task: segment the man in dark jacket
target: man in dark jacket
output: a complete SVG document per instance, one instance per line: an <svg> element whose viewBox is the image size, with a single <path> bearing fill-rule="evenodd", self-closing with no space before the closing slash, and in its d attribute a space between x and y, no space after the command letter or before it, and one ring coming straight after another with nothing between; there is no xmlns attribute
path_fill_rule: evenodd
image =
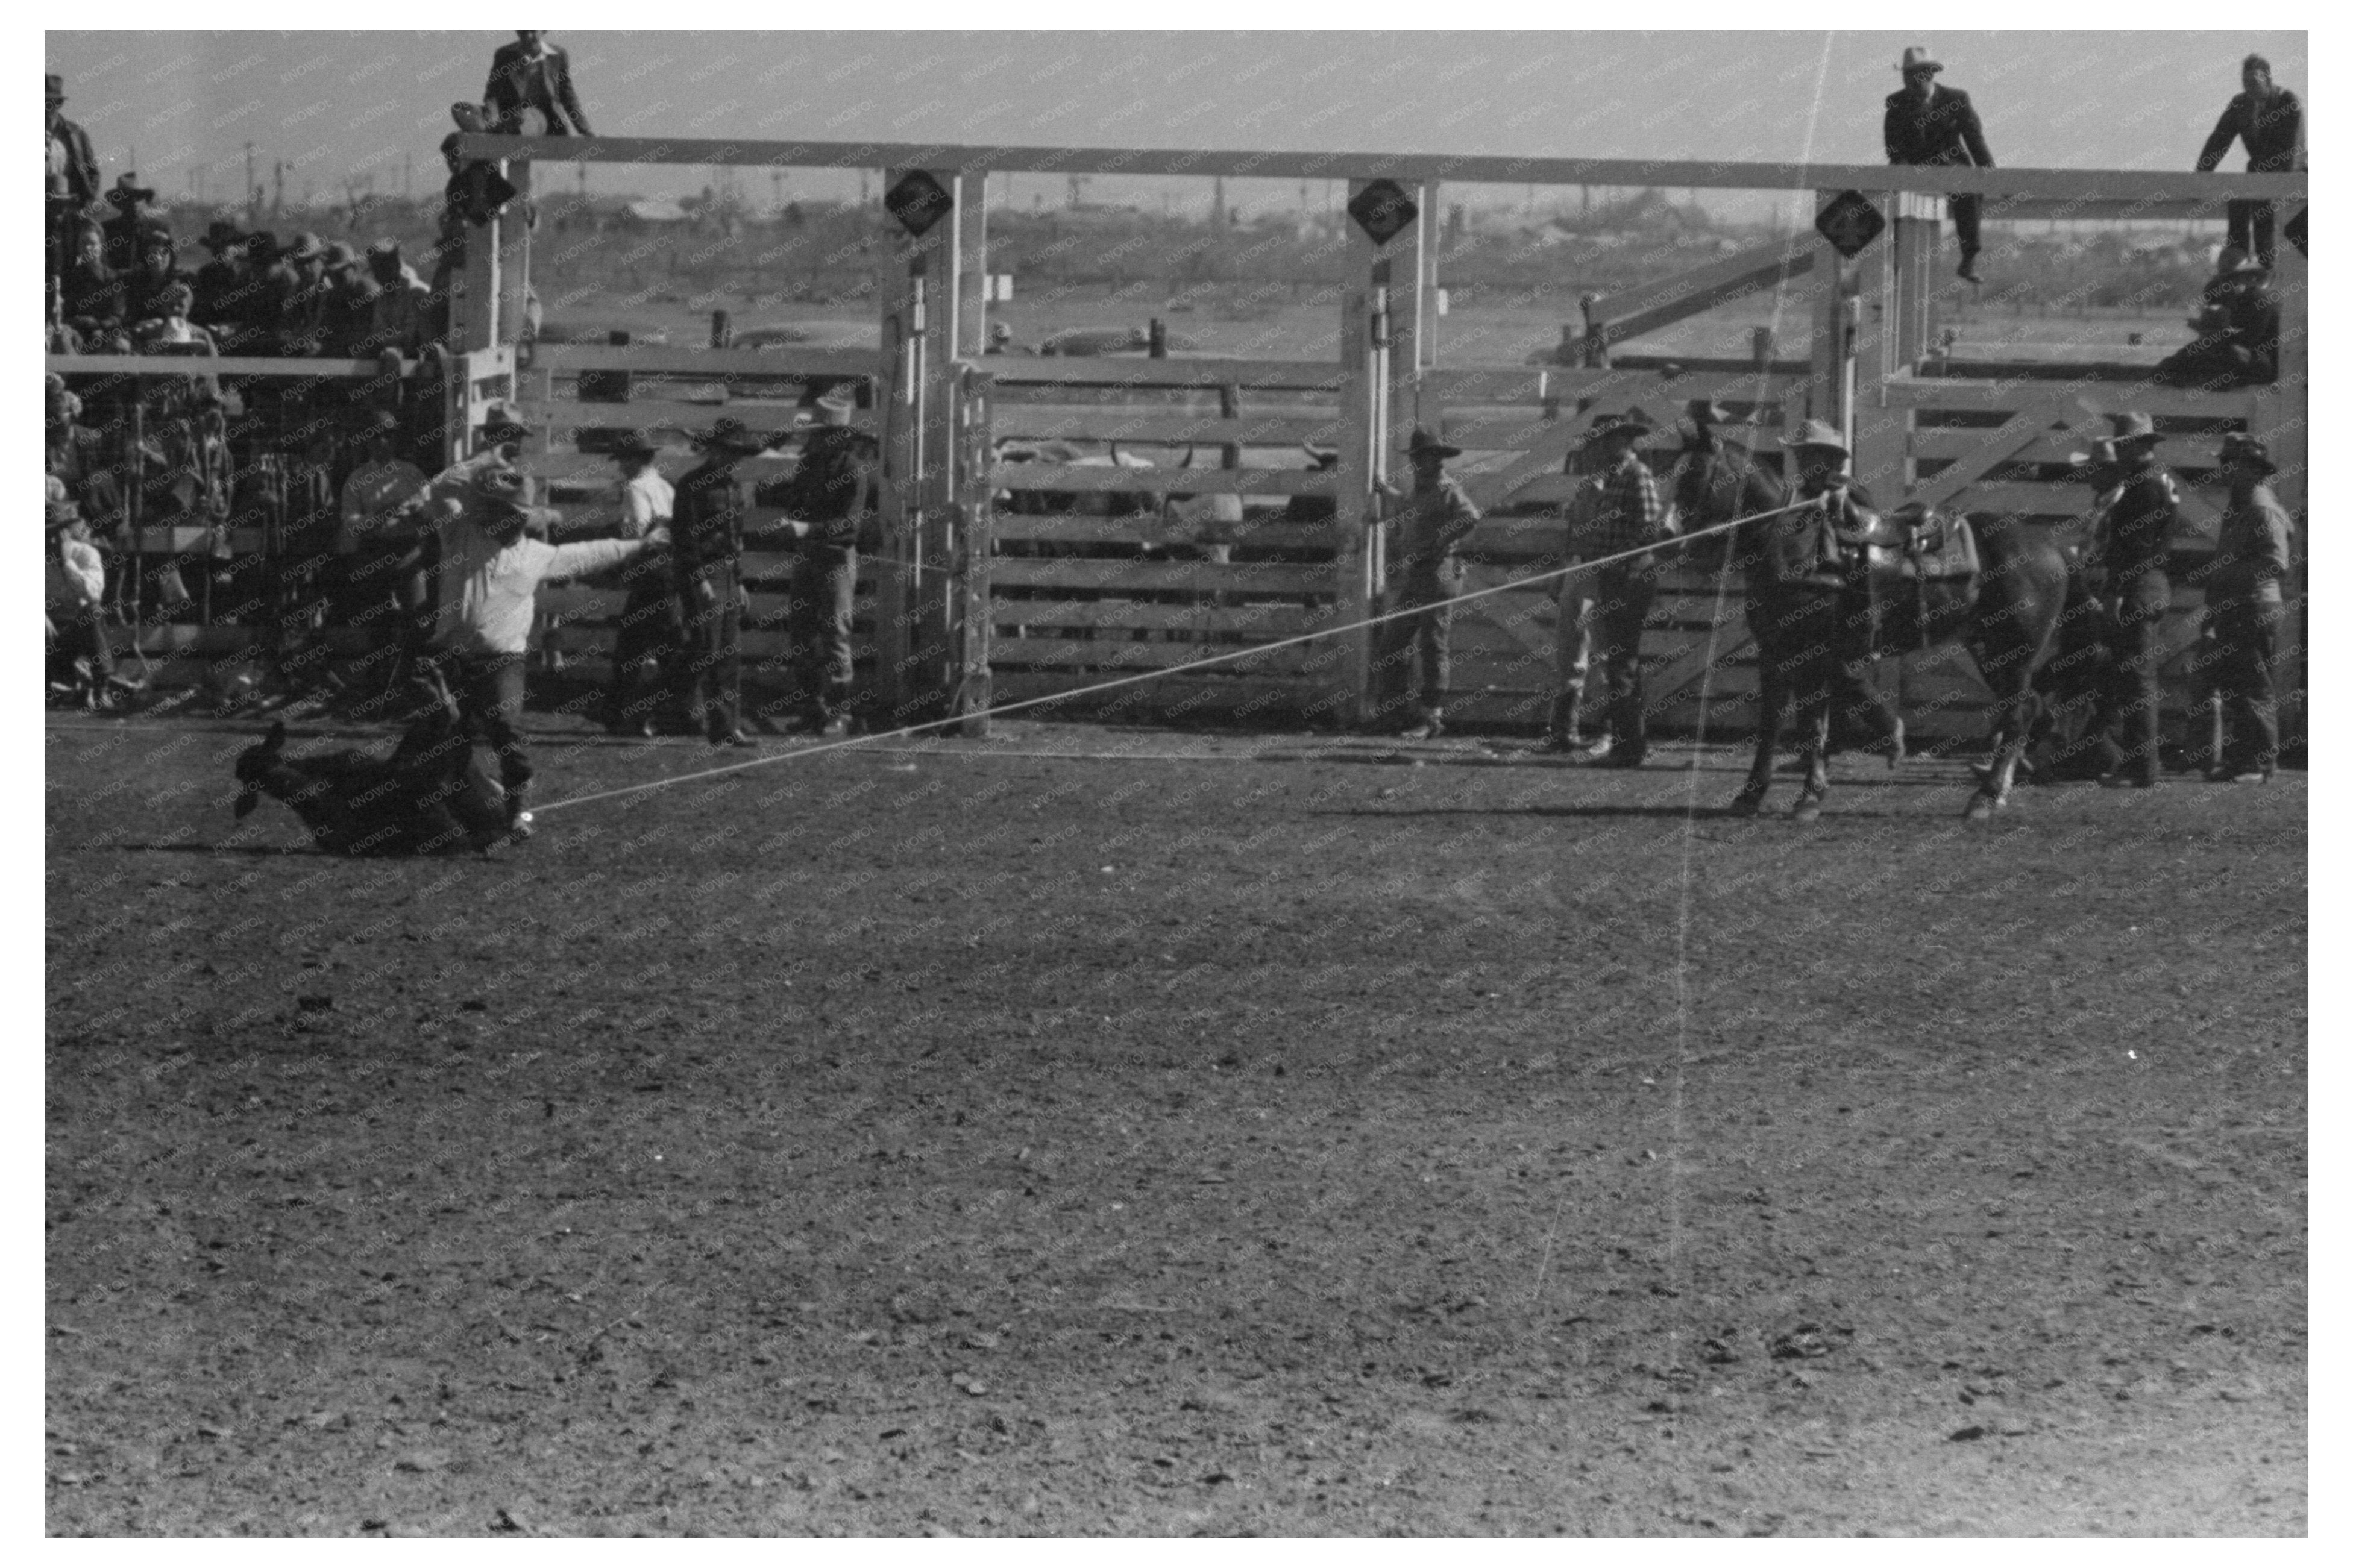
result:
<svg viewBox="0 0 2353 1568"><path fill-rule="evenodd" d="M46 75L45 121L47 153L47 277L57 279L70 260L75 224L84 208L98 196L100 174L89 136L82 127L60 114L65 97L61 75Z"/></svg>
<svg viewBox="0 0 2353 1568"><path fill-rule="evenodd" d="M574 89L565 50L546 41L541 30L518 31L516 43L502 46L495 52L483 99L489 131L500 134L592 135Z"/></svg>
<svg viewBox="0 0 2353 1568"><path fill-rule="evenodd" d="M2231 728L2230 745L2207 775L2211 782L2265 783L2273 777L2277 766L2278 728L2273 670L2285 615L2284 586L2292 567L2292 521L2267 482L2278 471L2263 439L2234 432L2223 436L2216 460L2231 494L2220 523L2215 552L2199 575L2206 593L2205 626L2213 684Z"/></svg>
<svg viewBox="0 0 2353 1568"><path fill-rule="evenodd" d="M875 489L871 441L849 425L856 406L854 389L845 384L817 401L818 426L807 437L798 466L777 497L799 545L789 598L791 637L796 672L810 727L828 738L846 733L852 677L851 625L858 563L858 530L871 503Z"/></svg>
<svg viewBox="0 0 2353 1568"><path fill-rule="evenodd" d="M2103 559L2114 615L2111 651L2118 684L2116 710L2120 764L2100 778L2105 787L2155 787L2160 776L2159 733L2159 626L2171 604L2166 552L2178 520L2179 487L2173 476L2157 459L2158 435L2147 413L2129 411L2111 416L2120 489L2108 511Z"/></svg>
<svg viewBox="0 0 2353 1568"><path fill-rule="evenodd" d="M119 272L135 271L147 237L161 233L168 241L171 229L164 218L145 209L157 195L153 189L138 186L133 174L125 172L105 194L105 202L115 209L115 216L103 221L107 264Z"/></svg>
<svg viewBox="0 0 2353 1568"><path fill-rule="evenodd" d="M739 724L739 567L742 544L744 495L733 473L738 462L764 452L766 447L737 420L721 417L708 435L695 438L704 460L680 479L675 488L671 540L672 582L680 602L682 651L673 687L677 708L691 724L702 726L713 745L748 746L754 743Z"/></svg>
<svg viewBox="0 0 2353 1568"><path fill-rule="evenodd" d="M2275 173L2295 172L2304 167L2302 106L2292 91L2273 85L2269 62L2259 55L2249 55L2242 64L2242 91L2230 101L2199 155L2196 166L2202 173L2215 170L2235 139L2243 142L2248 153L2247 172ZM2253 253L2265 268L2274 266L2274 212L2268 201L2232 201L2228 207L2228 245Z"/></svg>
<svg viewBox="0 0 2353 1568"><path fill-rule="evenodd" d="M1979 121L1967 92L1937 85L1933 78L1944 68L1924 48L1907 47L1899 65L1905 86L1886 99L1883 135L1891 164L1994 167L1994 160L1986 144ZM1962 258L1957 274L1966 281L1978 282L1973 264L1979 250L1980 196L1969 194L1952 195L1949 204Z"/></svg>

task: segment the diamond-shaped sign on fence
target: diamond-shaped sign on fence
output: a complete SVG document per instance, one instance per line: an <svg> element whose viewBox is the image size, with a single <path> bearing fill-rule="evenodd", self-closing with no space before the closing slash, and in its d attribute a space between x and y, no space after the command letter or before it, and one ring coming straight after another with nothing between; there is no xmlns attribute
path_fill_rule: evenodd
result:
<svg viewBox="0 0 2353 1568"><path fill-rule="evenodd" d="M918 169L910 171L892 185L883 197L883 205L913 237L920 237L954 206L954 198L928 172Z"/></svg>
<svg viewBox="0 0 2353 1568"><path fill-rule="evenodd" d="M2308 256L2306 217L2309 211L2307 207L2299 209L2295 215L2286 222L2281 232L2295 246L2300 255Z"/></svg>
<svg viewBox="0 0 2353 1568"><path fill-rule="evenodd" d="M1845 258L1853 258L1885 229L1885 220L1877 209L1862 193L1849 189L1832 199L1819 214L1815 225L1819 233Z"/></svg>
<svg viewBox="0 0 2353 1568"><path fill-rule="evenodd" d="M1347 203L1347 213L1377 246L1384 246L1414 222L1419 215L1418 205L1398 184L1384 177L1370 182Z"/></svg>

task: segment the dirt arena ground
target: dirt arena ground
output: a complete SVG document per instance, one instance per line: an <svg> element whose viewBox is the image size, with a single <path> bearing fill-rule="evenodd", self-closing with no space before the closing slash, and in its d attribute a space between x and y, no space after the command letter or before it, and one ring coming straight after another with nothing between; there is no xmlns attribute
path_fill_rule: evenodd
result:
<svg viewBox="0 0 2353 1568"><path fill-rule="evenodd" d="M275 803L233 840L228 764L254 724L55 721L47 731L47 1522L52 1533L2298 1534L2306 1528L2306 789L2300 773L2269 788L2039 789L1990 825L1965 826L1957 766L1851 760L1820 826L1723 818L1738 759L1672 747L1639 774L1569 771L1504 742L1420 745L1006 722L994 739L871 746L543 816L538 839L485 860L372 863L323 858ZM612 743L547 721L540 802L710 765L702 746Z"/></svg>

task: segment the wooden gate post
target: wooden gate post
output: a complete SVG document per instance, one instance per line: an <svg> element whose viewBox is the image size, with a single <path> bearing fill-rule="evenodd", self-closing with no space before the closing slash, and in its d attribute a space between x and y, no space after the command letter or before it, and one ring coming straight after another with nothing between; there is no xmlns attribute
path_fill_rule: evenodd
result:
<svg viewBox="0 0 2353 1568"><path fill-rule="evenodd" d="M950 585L955 603L956 634L951 642L957 664L952 692L955 711L964 718L957 731L967 738L985 739L990 731L987 712L994 700L990 662L994 623L990 564L994 546L992 472L994 454L990 403L994 377L973 364L961 366L956 407L955 502L951 511L956 532L955 571Z"/></svg>
<svg viewBox="0 0 2353 1568"><path fill-rule="evenodd" d="M533 163L527 159L509 160L502 171L517 193L491 225L497 256L496 324L497 342L520 343L532 336L530 300L531 226L529 222Z"/></svg>
<svg viewBox="0 0 2353 1568"><path fill-rule="evenodd" d="M882 265L882 369L878 403L881 463L878 505L881 541L876 562L878 686L883 724L893 727L936 716L951 691L950 586L955 561L953 516L955 367L965 290L960 238L977 222L984 179L949 170L924 171L954 204L918 236L903 237L887 250ZM919 171L893 168L885 172L886 192ZM986 331L976 317L971 331Z"/></svg>
<svg viewBox="0 0 2353 1568"><path fill-rule="evenodd" d="M1398 455L1418 418L1439 420L1440 410L1419 408L1417 363L1428 277L1427 247L1433 186L1417 184L1404 187L1419 210L1415 219L1384 244L1377 244L1353 219L1348 226L1345 280L1341 295L1340 376L1341 452L1335 496L1333 619L1341 624L1363 621L1375 613L1382 581L1382 544L1377 526L1388 509L1373 496L1377 482L1404 475ZM1306 668L1324 671L1322 695L1312 706L1310 719L1353 728L1367 718L1377 633L1368 628L1337 636L1310 656ZM1370 182L1352 178L1348 193L1352 204Z"/></svg>

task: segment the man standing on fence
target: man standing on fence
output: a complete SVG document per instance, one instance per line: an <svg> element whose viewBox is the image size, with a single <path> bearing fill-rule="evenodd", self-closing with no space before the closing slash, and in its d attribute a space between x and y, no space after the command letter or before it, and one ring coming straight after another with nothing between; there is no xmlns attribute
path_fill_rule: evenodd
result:
<svg viewBox="0 0 2353 1568"><path fill-rule="evenodd" d="M2289 570L2292 527L2288 515L2266 482L2277 471L2264 441L2233 432L2223 437L2217 460L2230 490L2230 502L2221 518L2215 554L2201 572L2207 596L2205 625L2211 646L2212 682L2230 730L2228 746L2207 775L2211 782L2268 783L2277 767L2278 721L2272 671L2285 612L2283 585Z"/></svg>
<svg viewBox="0 0 2353 1568"><path fill-rule="evenodd" d="M703 730L712 744L747 747L755 743L740 727L740 563L744 499L733 472L738 463L765 451L765 445L734 419L723 417L694 444L704 454L702 462L681 477L676 487L671 546L672 579L681 617L681 657L673 684L677 705L690 724Z"/></svg>
<svg viewBox="0 0 2353 1568"><path fill-rule="evenodd" d="M2179 487L2173 476L2158 460L2158 434L2147 412L2129 411L2110 416L2122 488L2109 510L2104 559L2114 611L2112 654L2116 670L2118 763L2099 779L2104 787L2154 787L2160 780L2160 625L2171 604L2166 553L2178 520Z"/></svg>
<svg viewBox="0 0 2353 1568"><path fill-rule="evenodd" d="M808 726L830 739L847 733L853 668L850 635L858 561L858 531L874 496L875 481L867 437L850 426L856 405L855 387L846 383L817 400L818 425L806 438L800 462L779 497L799 549L790 590L789 619L794 664Z"/></svg>
<svg viewBox="0 0 2353 1568"><path fill-rule="evenodd" d="M75 231L84 209L98 197L100 172L89 136L81 126L62 115L61 107L66 99L60 74L46 74L45 119L47 153L46 273L51 281L60 277L72 257Z"/></svg>
<svg viewBox="0 0 2353 1568"><path fill-rule="evenodd" d="M1593 655L1602 666L1608 696L1605 721L1608 744L1594 760L1599 766L1638 767L1647 756L1647 725L1641 669L1641 632L1654 599L1661 552L1651 552L1597 569L1591 575ZM1599 489L1592 502L1589 521L1576 546L1588 561L1616 555L1657 543L1671 535L1672 521L1655 479L1641 456L1640 446L1654 426L1638 408L1621 416L1607 416L1593 428L1591 438L1599 449Z"/></svg>
<svg viewBox="0 0 2353 1568"><path fill-rule="evenodd" d="M1944 68L1926 48L1906 47L1899 67L1905 86L1886 99L1883 138L1889 163L1895 165L1995 166L1978 116L1966 92L1937 85L1934 79ZM1979 251L1980 196L1972 193L1951 195L1949 205L1960 250L1959 279L1976 284L1975 260Z"/></svg>
<svg viewBox="0 0 2353 1568"><path fill-rule="evenodd" d="M1413 490L1408 495L1384 484L1381 493L1403 504L1395 516L1395 550L1389 567L1398 583L1389 609L1397 617L1383 623L1374 670L1377 725L1388 723L1418 671L1419 679L1417 721L1402 734L1406 740L1433 739L1441 734L1450 673L1449 647L1452 600L1461 590L1463 575L1457 550L1482 517L1459 483L1444 472L1443 464L1462 450L1416 427L1406 449L1413 468Z"/></svg>
<svg viewBox="0 0 2353 1568"><path fill-rule="evenodd" d="M2243 142L2248 153L2248 173L2291 173L2305 167L2302 107L2293 91L2273 85L2270 63L2261 55L2250 54L2242 63L2242 91L2231 100L2197 158L2198 172L2215 171L2235 140ZM2273 207L2265 201L2232 201L2228 205L2228 245L2253 254L2265 269L2275 265Z"/></svg>

